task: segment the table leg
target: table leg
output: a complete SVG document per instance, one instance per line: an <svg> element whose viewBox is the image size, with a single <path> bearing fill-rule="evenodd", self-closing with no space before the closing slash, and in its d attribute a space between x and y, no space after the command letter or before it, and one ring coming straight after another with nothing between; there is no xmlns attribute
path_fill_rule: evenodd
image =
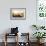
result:
<svg viewBox="0 0 46 46"><path fill-rule="evenodd" d="M7 46L7 35L5 35L5 46Z"/></svg>

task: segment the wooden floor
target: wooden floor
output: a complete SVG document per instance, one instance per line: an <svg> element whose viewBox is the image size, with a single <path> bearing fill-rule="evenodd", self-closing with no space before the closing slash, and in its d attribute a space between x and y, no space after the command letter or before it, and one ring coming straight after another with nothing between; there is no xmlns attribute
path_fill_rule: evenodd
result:
<svg viewBox="0 0 46 46"><path fill-rule="evenodd" d="M37 46L37 43L32 42L31 44L30 42L30 46ZM11 43L13 42L7 44L9 45L6 46L15 46L15 43ZM0 46L4 46L4 45L3 41L2 44L0 41ZM45 44L40 46L46 46L46 43L43 43Z"/></svg>

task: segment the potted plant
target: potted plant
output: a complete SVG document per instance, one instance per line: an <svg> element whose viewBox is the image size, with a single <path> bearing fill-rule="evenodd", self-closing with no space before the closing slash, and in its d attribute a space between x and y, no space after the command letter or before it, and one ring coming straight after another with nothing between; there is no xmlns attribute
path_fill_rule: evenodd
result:
<svg viewBox="0 0 46 46"><path fill-rule="evenodd" d="M33 25L31 26L37 30L39 29L37 25Z"/></svg>
<svg viewBox="0 0 46 46"><path fill-rule="evenodd" d="M45 26L41 26L33 25L31 26L37 30L41 29L45 29Z"/></svg>
<svg viewBox="0 0 46 46"><path fill-rule="evenodd" d="M45 26L41 26L40 29L45 29Z"/></svg>
<svg viewBox="0 0 46 46"><path fill-rule="evenodd" d="M37 42L40 43L41 43L40 41L43 37L46 38L43 36L46 36L45 34L46 34L45 32L35 32L33 35L37 38Z"/></svg>

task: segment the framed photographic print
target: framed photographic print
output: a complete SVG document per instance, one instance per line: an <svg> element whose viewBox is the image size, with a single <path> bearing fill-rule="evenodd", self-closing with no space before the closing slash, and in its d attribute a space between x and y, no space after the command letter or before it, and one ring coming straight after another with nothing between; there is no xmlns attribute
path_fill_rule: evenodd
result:
<svg viewBox="0 0 46 46"><path fill-rule="evenodd" d="M37 3L37 13L40 19L41 18L46 18L46 3L45 5L46 1L44 0L38 0Z"/></svg>
<svg viewBox="0 0 46 46"><path fill-rule="evenodd" d="M26 8L11 8L10 11L10 19L13 20L25 20L26 18Z"/></svg>
<svg viewBox="0 0 46 46"><path fill-rule="evenodd" d="M36 1L37 5L36 3L36 9L37 11L36 14L37 12L36 17L36 24L39 25L46 25L46 0L38 0Z"/></svg>

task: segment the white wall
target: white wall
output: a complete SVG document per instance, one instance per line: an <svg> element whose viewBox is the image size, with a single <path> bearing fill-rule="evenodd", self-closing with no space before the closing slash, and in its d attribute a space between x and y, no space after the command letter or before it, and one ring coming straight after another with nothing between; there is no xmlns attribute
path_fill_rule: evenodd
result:
<svg viewBox="0 0 46 46"><path fill-rule="evenodd" d="M29 32L30 34L31 35L32 35L31 31L32 32L31 26L32 24L36 24L36 0L0 0L0 34L4 33L6 29L13 27L17 27L15 26L19 27L19 31L22 32ZM10 8L26 8L26 20L10 20Z"/></svg>

